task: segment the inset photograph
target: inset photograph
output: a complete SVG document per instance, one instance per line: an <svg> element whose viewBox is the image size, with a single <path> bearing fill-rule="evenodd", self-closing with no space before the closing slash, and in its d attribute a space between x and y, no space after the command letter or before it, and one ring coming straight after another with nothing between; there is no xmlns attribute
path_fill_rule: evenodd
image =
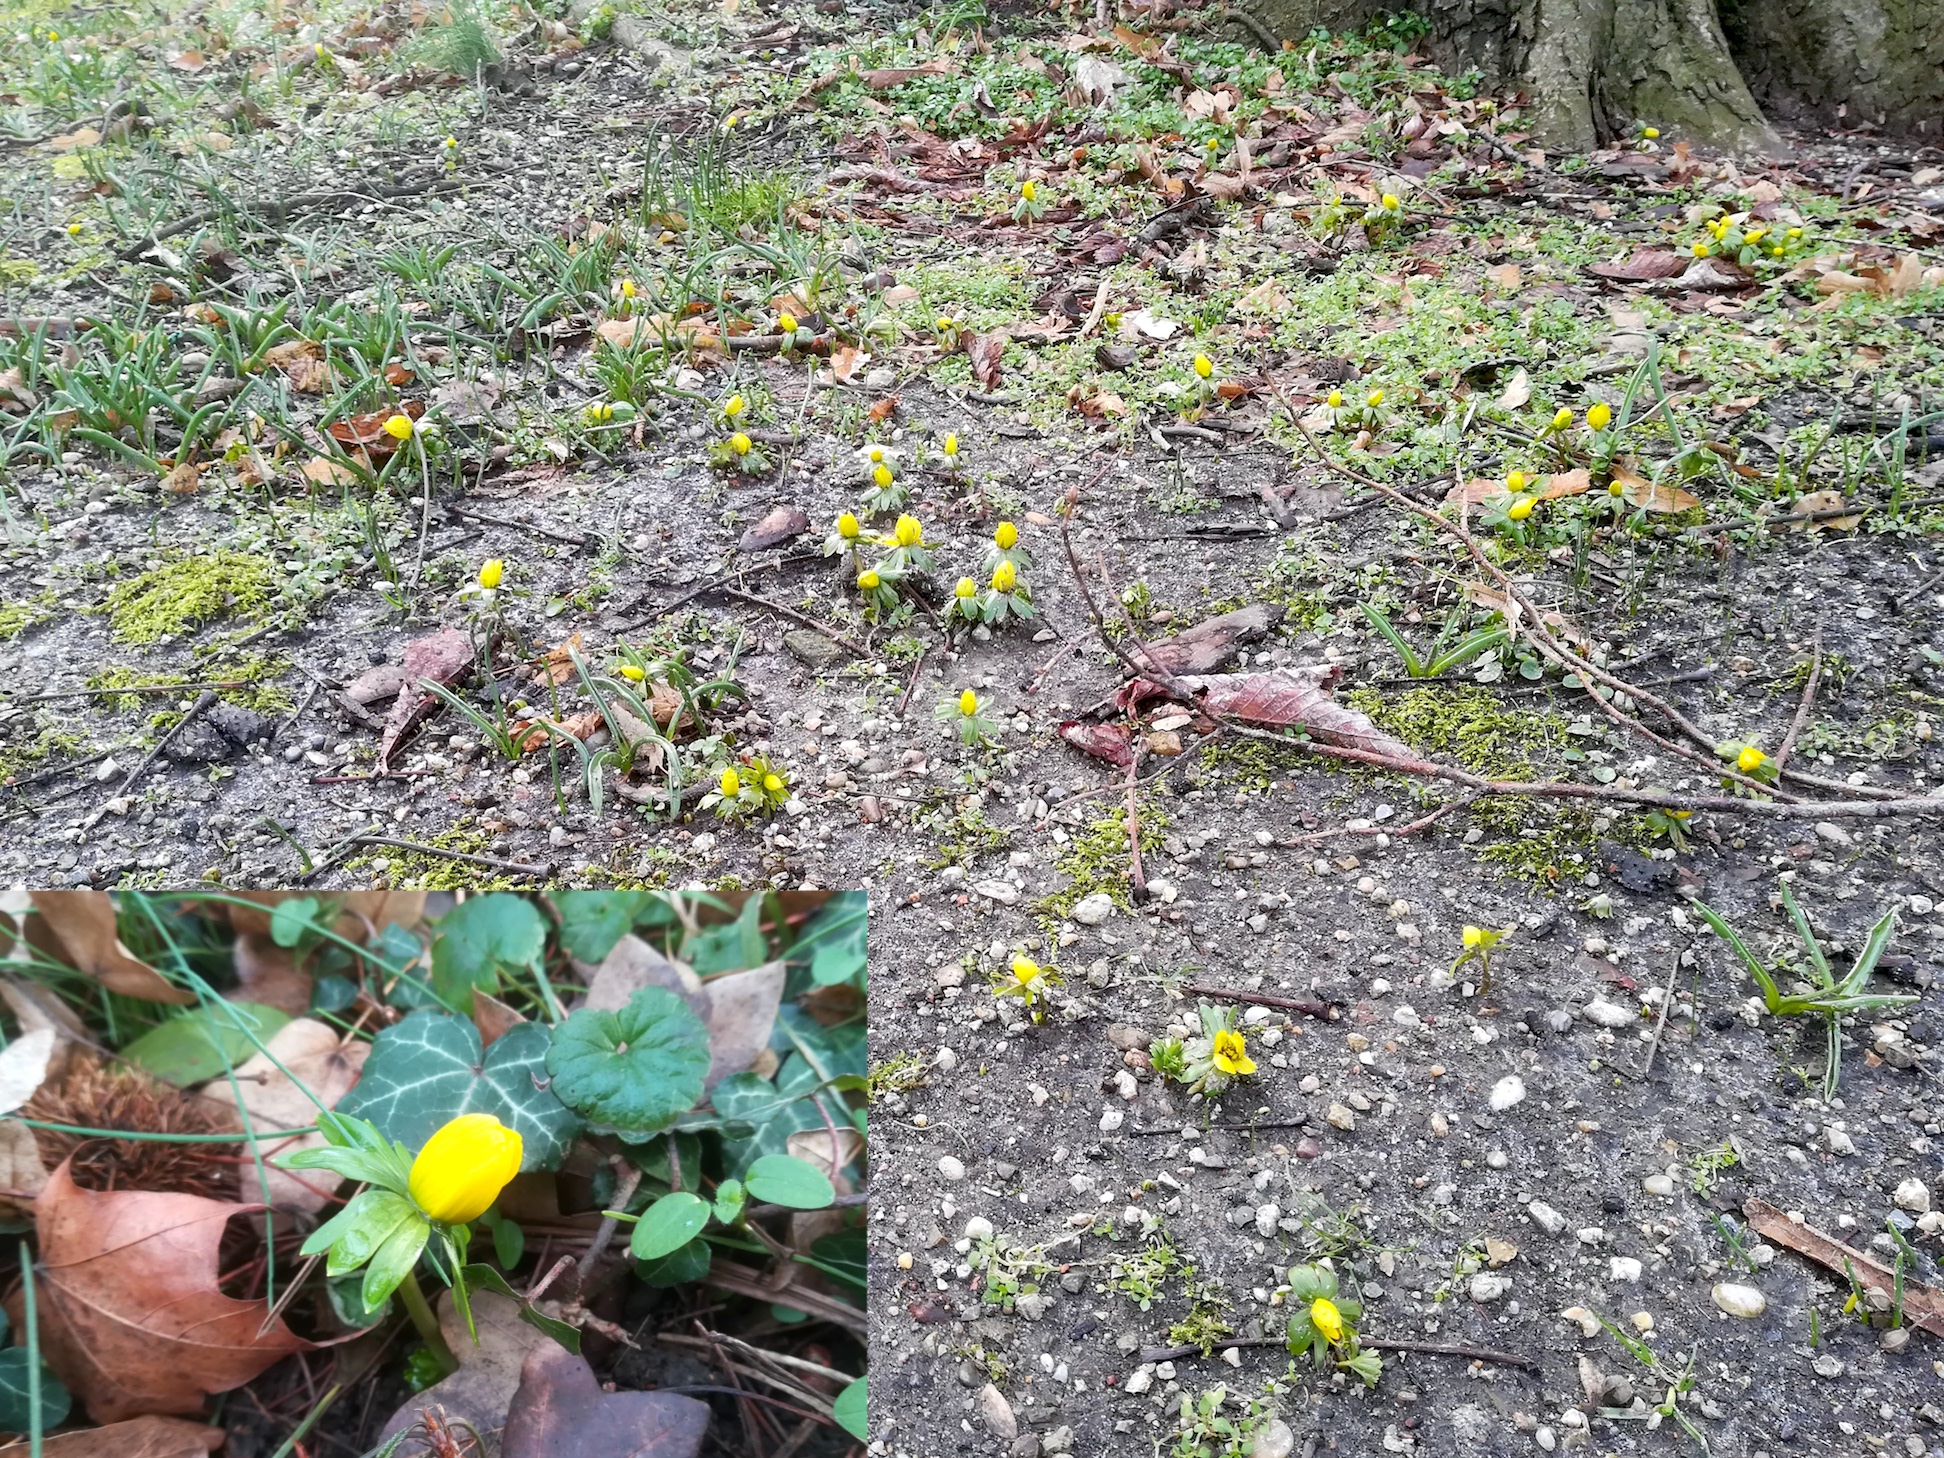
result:
<svg viewBox="0 0 1944 1458"><path fill-rule="evenodd" d="M856 1454L865 1440L865 894L850 892L257 892L13 891L0 918L0 1219L11 1238L5 1306L11 1345L0 1351L0 1427L19 1454L67 1458L529 1458L636 1453L661 1458Z"/></svg>

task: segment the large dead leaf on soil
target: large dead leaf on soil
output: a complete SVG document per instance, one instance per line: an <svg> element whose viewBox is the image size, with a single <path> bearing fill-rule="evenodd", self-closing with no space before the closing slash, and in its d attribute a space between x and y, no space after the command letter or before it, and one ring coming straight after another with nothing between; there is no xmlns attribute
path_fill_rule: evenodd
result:
<svg viewBox="0 0 1944 1458"><path fill-rule="evenodd" d="M175 1004L194 1003L194 993L168 983L154 968L134 957L118 938L115 906L106 892L86 890L32 892L32 901L37 914L23 924L27 941L55 959L73 967L116 993L143 1000Z"/></svg>
<svg viewBox="0 0 1944 1458"><path fill-rule="evenodd" d="M1826 489L1801 495L1783 514L1794 516L1811 516L1819 513L1842 510L1847 504L1844 493L1839 490ZM1779 524L1770 529L1798 531L1833 530L1844 531L1853 530L1864 518L1860 511L1854 514L1825 518L1821 520L1801 520Z"/></svg>
<svg viewBox="0 0 1944 1458"><path fill-rule="evenodd" d="M1640 248L1625 262L1617 264L1592 264L1587 267L1587 273L1604 279L1635 282L1675 278L1686 272L1693 259L1664 248Z"/></svg>
<svg viewBox="0 0 1944 1458"><path fill-rule="evenodd" d="M1136 709L1149 700L1171 698L1176 689L1192 696L1192 704L1211 714L1266 728L1300 727L1322 742L1392 757L1416 760L1420 757L1406 745L1379 730L1366 715L1336 703L1328 693L1341 671L1334 667L1320 670L1281 668L1256 673L1175 677L1172 688L1142 678L1133 679L1115 698L1119 707Z"/></svg>
<svg viewBox="0 0 1944 1458"><path fill-rule="evenodd" d="M1074 748L1122 768L1132 767L1134 761L1131 732L1125 724L1092 724L1080 721L1065 721L1058 728L1058 735Z"/></svg>
<svg viewBox="0 0 1944 1458"><path fill-rule="evenodd" d="M466 634L451 626L408 644L403 655L403 686L386 720L377 757L377 767L380 772L390 769L390 759L403 739L439 702L435 696L414 691L423 679L449 687L473 667L473 648Z"/></svg>
<svg viewBox="0 0 1944 1458"><path fill-rule="evenodd" d="M809 530L811 525L809 517L799 507L779 505L745 531L738 543L738 550L745 553L763 551L785 544Z"/></svg>
<svg viewBox="0 0 1944 1458"><path fill-rule="evenodd" d="M380 1442L419 1423L423 1411L443 1407L448 1420L469 1423L482 1434L495 1432L505 1424L510 1404L521 1382L522 1364L529 1354L544 1347L562 1350L550 1337L520 1320L518 1303L495 1292L481 1289L470 1294L478 1337L476 1344L445 1291L438 1300L439 1327L460 1365L457 1371L403 1403L379 1435ZM394 1458L421 1458L429 1452L420 1435L405 1438ZM608 1458L604 1450L584 1450L583 1458Z"/></svg>
<svg viewBox="0 0 1944 1458"><path fill-rule="evenodd" d="M707 1433L711 1409L699 1400L677 1394L651 1391L605 1392L586 1360L550 1342L536 1347L526 1358L505 1421L501 1458L556 1458L563 1454L601 1455L605 1458L696 1458Z"/></svg>
<svg viewBox="0 0 1944 1458"><path fill-rule="evenodd" d="M1171 639L1149 644L1145 653L1137 648L1132 655L1138 663L1171 675L1214 673L1233 661L1241 645L1259 641L1284 618L1286 610L1280 604L1259 603L1191 625Z"/></svg>
<svg viewBox="0 0 1944 1458"><path fill-rule="evenodd" d="M46 1435L42 1447L43 1458L201 1458L221 1447L229 1436L224 1429L177 1418L146 1416L101 1427ZM24 1439L0 1448L0 1455L26 1458L31 1444Z"/></svg>
<svg viewBox="0 0 1944 1458"><path fill-rule="evenodd" d="M1742 1207L1745 1218L1762 1237L1799 1253L1846 1279L1893 1298L1898 1284L1895 1273L1872 1256L1848 1245L1759 1198L1749 1198ZM1944 1336L1944 1292L1913 1282L1906 1276L1902 1283L1905 1321L1938 1336Z"/></svg>
<svg viewBox="0 0 1944 1458"><path fill-rule="evenodd" d="M423 417L426 407L421 400L404 400L397 408L382 410L331 423L326 429L337 443L348 451L362 449L367 457L375 462L395 453L403 443L386 431L385 425L394 415L402 414L415 422Z"/></svg>
<svg viewBox="0 0 1944 1458"><path fill-rule="evenodd" d="M265 351L263 358L264 363L281 371L299 393L322 394L333 388L335 382L332 372L325 360L323 346L313 341L299 339L276 345Z"/></svg>
<svg viewBox="0 0 1944 1458"><path fill-rule="evenodd" d="M1001 359L1010 337L1003 331L994 331L987 334L962 334L962 343L969 357L974 379L988 393L1000 389L1000 375Z"/></svg>
<svg viewBox="0 0 1944 1458"><path fill-rule="evenodd" d="M310 1005L313 987L312 975L299 966L295 950L278 945L269 934L252 932L239 935L232 951L240 986L234 1000L260 1003L277 1008L295 1018L306 1012Z"/></svg>
<svg viewBox="0 0 1944 1458"><path fill-rule="evenodd" d="M218 1289L218 1252L228 1220L253 1208L192 1195L143 1191L91 1192L73 1185L66 1162L52 1173L36 1204L40 1248L39 1315L42 1349L51 1367L99 1423L154 1413L197 1415L209 1395L239 1387L285 1356L309 1346L276 1319L258 1336L269 1313L266 1302L231 1299ZM17 1296L8 1305L18 1327Z"/></svg>
<svg viewBox="0 0 1944 1458"><path fill-rule="evenodd" d="M1653 483L1624 467L1616 466L1611 477L1623 487L1623 499L1633 506L1651 513L1670 514L1690 510L1702 504L1700 498L1677 486Z"/></svg>
<svg viewBox="0 0 1944 1458"><path fill-rule="evenodd" d="M236 1068L234 1087L227 1078L211 1081L202 1096L235 1111L238 1091L265 1156L269 1203L279 1208L312 1212L322 1209L340 1181L328 1172L280 1169L267 1163L268 1156L321 1146L327 1141L315 1133L278 1140L273 1131L310 1127L316 1123L316 1107L292 1078L298 1080L330 1109L357 1083L371 1044L342 1036L333 1027L315 1019L299 1018L283 1026L265 1045L275 1062L261 1051ZM253 1160L239 1165L240 1194L246 1201L261 1198L263 1189Z"/></svg>

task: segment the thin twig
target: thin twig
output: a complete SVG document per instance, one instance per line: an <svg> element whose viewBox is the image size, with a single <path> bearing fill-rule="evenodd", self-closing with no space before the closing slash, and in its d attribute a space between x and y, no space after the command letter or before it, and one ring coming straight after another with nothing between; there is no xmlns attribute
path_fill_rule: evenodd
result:
<svg viewBox="0 0 1944 1458"><path fill-rule="evenodd" d="M1651 1072L1672 1000L1673 991L1681 966L1681 956L1676 954L1655 1024L1646 1059L1640 1075L1643 1081Z"/></svg>
<svg viewBox="0 0 1944 1458"><path fill-rule="evenodd" d="M576 1272L578 1282L584 1288L588 1276L612 1240L619 1223L616 1218L605 1214L588 1247L579 1260ZM616 1172L616 1186L609 1208L625 1212L628 1200L632 1198L641 1181L642 1173L633 1163L617 1155L610 1160Z"/></svg>
<svg viewBox="0 0 1944 1458"><path fill-rule="evenodd" d="M162 683L129 685L109 688L87 688L50 692L19 698L8 698L7 702L14 704L29 704L81 697L110 697L121 694L177 693L192 690L228 691L249 687L249 680L224 680L173 684Z"/></svg>
<svg viewBox="0 0 1944 1458"><path fill-rule="evenodd" d="M1778 775L1783 771L1812 710L1822 671L1822 644L1823 628L1820 620L1816 627L1812 643L1812 660L1799 705L1788 730L1774 757L1774 764Z"/></svg>
<svg viewBox="0 0 1944 1458"><path fill-rule="evenodd" d="M217 702L219 697L216 691L205 689L177 723L161 736L145 757L125 777L110 798L110 803L126 795L172 741L186 728ZM91 828L108 812L106 804L86 819L83 828Z"/></svg>
<svg viewBox="0 0 1944 1458"><path fill-rule="evenodd" d="M1183 985L1181 992L1221 1001L1235 1001L1302 1013L1319 1019L1330 1020L1335 1016L1330 1005L1319 1000L1289 998L1243 990L1218 988L1196 985Z"/></svg>

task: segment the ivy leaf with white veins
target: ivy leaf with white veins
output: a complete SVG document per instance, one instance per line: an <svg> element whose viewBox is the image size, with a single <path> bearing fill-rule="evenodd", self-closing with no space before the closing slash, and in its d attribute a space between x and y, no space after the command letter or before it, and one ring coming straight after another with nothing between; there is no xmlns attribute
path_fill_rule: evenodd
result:
<svg viewBox="0 0 1944 1458"><path fill-rule="evenodd" d="M708 1028L681 997L663 987L639 989L619 1012L583 1008L570 1015L557 1031L546 1059L557 1098L587 1119L594 1132L614 1133L628 1142L642 1142L670 1125L700 1102L711 1061Z"/></svg>
<svg viewBox="0 0 1944 1458"><path fill-rule="evenodd" d="M524 1170L554 1167L564 1155L581 1123L549 1087L547 1064L553 1035L544 1023L520 1022L483 1051L479 1030L469 1021L427 1009L412 1014L376 1036L359 1083L339 1104L336 1112L369 1120L382 1134L416 1152L440 1126L463 1113L489 1113L522 1136Z"/></svg>

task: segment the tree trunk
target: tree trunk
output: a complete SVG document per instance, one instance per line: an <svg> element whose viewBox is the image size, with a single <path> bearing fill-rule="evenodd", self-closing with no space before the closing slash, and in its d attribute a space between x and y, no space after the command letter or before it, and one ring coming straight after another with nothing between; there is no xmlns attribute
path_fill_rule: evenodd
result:
<svg viewBox="0 0 1944 1458"><path fill-rule="evenodd" d="M1894 123L1937 130L1944 90L1944 0L1722 0L1725 18L1714 0L1403 0L1406 7L1430 23L1426 51L1449 70L1477 69L1488 87L1528 94L1533 133L1549 147L1580 152L1646 125L1723 150L1777 152L1781 148L1752 92L1751 79L1767 100L1790 111L1843 107ZM1258 0L1254 11L1272 31L1299 40L1317 27L1356 29L1399 4L1398 0Z"/></svg>

